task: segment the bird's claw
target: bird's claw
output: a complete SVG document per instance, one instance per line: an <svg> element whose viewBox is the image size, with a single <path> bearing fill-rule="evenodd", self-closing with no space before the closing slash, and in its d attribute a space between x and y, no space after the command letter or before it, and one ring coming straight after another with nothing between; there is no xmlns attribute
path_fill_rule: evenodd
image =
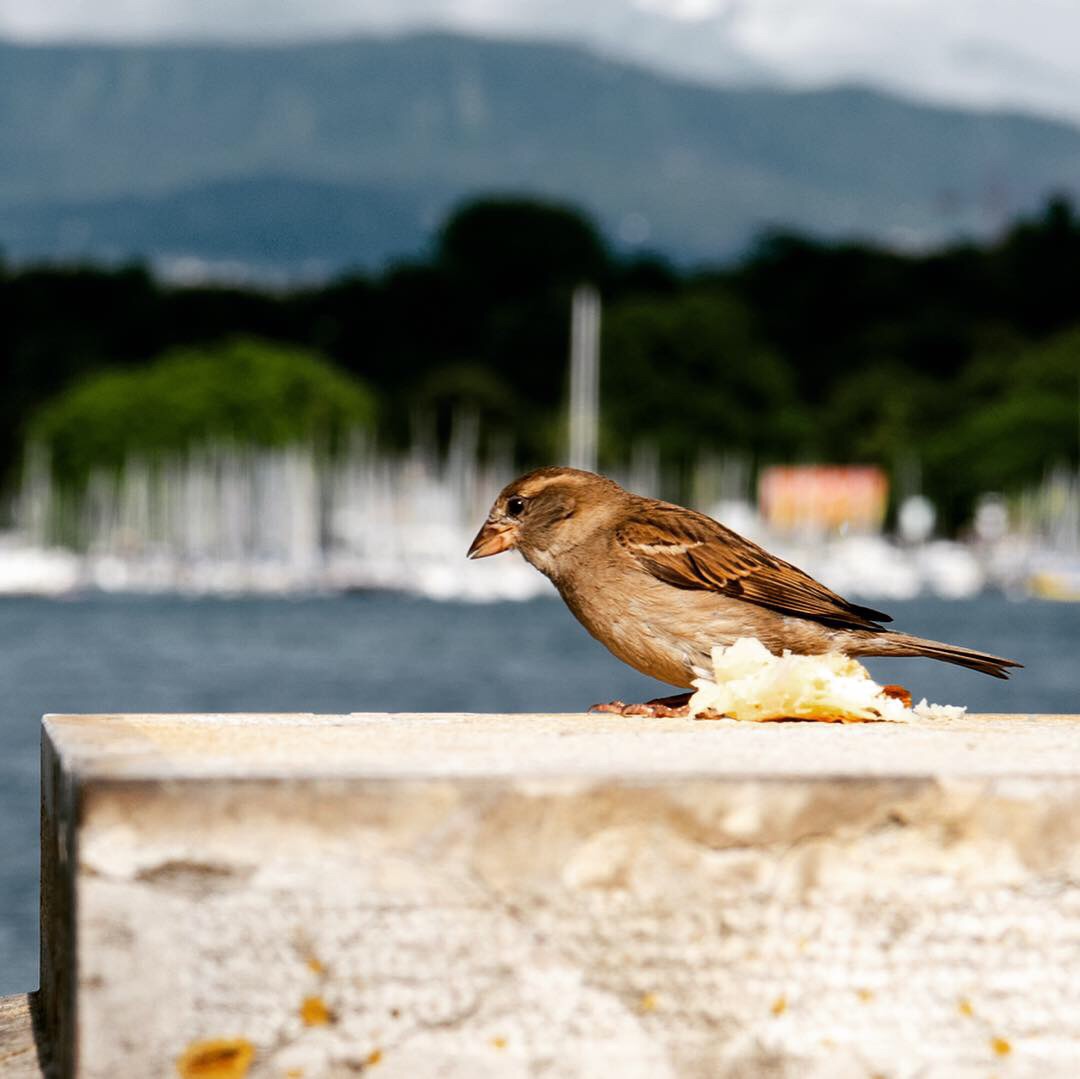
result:
<svg viewBox="0 0 1080 1079"><path fill-rule="evenodd" d="M689 716L689 700L691 695L687 693L669 697L659 698L643 703L627 704L619 700L593 705L589 710L590 712L614 714L625 716L657 718L684 718Z"/></svg>

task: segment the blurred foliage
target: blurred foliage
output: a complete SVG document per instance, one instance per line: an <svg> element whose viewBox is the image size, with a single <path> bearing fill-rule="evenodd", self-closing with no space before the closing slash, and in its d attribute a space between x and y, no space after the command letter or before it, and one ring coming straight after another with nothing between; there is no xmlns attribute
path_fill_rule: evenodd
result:
<svg viewBox="0 0 1080 1079"><path fill-rule="evenodd" d="M729 291L690 291L668 298L636 298L614 306L606 316L603 335L602 398L604 405L605 443L615 455L629 456L634 442L644 436L655 445L664 459L681 466L691 465L702 451L738 447L761 457L790 456L805 438L805 414L798 404L791 369L756 336L747 307Z"/></svg>
<svg viewBox="0 0 1080 1079"><path fill-rule="evenodd" d="M921 462L925 489L958 524L981 489L1009 490L1037 480L1049 466L1077 460L1080 365L1080 220L1060 199L986 246L960 244L930 253L901 253L858 243L833 244L778 232L767 236L734 266L687 271L652 256L622 257L609 248L592 223L566 207L516 199L490 199L464 206L444 224L429 259L290 291L161 284L140 268L0 268L0 378L0 463L10 484L27 434L55 439L68 430L65 469L78 471L80 454L114 461L128 443L150 448L181 443L194 431L232 427L239 436L268 441L355 421L372 423L378 398L378 438L389 447L408 444L419 416L446 440L455 414L467 411L480 419L482 446L513 440L521 465L559 459L567 375L570 294L577 283L591 281L603 293L602 448L607 466L621 462L637 440L654 444L672 466L687 466L704 450L737 450L765 460ZM324 354L353 382L262 344L218 344L239 335ZM114 373L48 405L30 427L35 411L88 376L107 369ZM178 346L193 366L187 373L153 359ZM146 393L157 394L159 420L150 420Z"/></svg>
<svg viewBox="0 0 1080 1079"><path fill-rule="evenodd" d="M610 259L603 240L593 225L571 208L519 199L490 199L467 205L449 219L439 235L437 261L449 275L468 290L483 295L497 305L514 298L528 300L552 291L571 288L582 280L595 280L606 275Z"/></svg>
<svg viewBox="0 0 1080 1079"><path fill-rule="evenodd" d="M182 349L169 353L140 370L108 371L84 379L40 409L29 424L29 441L48 450L57 477L65 482L78 482L94 467L119 467L129 453L150 459L216 440L248 445L277 446L308 439L329 452L339 449L352 431L373 427L375 412L374 397L362 386L311 354L250 339L235 339L211 347Z"/></svg>
<svg viewBox="0 0 1080 1079"><path fill-rule="evenodd" d="M836 383L824 407L828 421L817 440L826 447L826 455L830 460L848 463L871 461L889 465L894 464L897 456L918 445L933 428L933 418L938 414L942 390L937 379L913 371L894 361L883 361L869 364Z"/></svg>
<svg viewBox="0 0 1080 1079"><path fill-rule="evenodd" d="M964 505L970 492L994 489L1015 490L1056 464L1077 461L1077 447L1080 440L1080 326L1023 349L979 358L955 382L949 391L954 413L953 422L939 430L927 446L927 462L941 497L950 505Z"/></svg>
<svg viewBox="0 0 1080 1079"><path fill-rule="evenodd" d="M521 409L517 396L508 384L489 369L479 364L449 364L433 371L417 385L415 395L417 417L421 422L434 423L435 433L444 445L457 418L464 416L476 417L485 436L486 448L512 443Z"/></svg>

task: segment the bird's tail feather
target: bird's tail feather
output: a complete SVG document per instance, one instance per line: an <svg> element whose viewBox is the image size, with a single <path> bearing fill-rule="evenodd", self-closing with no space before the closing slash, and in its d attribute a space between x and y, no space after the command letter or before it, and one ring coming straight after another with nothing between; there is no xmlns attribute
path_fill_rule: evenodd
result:
<svg viewBox="0 0 1080 1079"><path fill-rule="evenodd" d="M960 646L935 641L897 632L884 632L860 642L860 647L851 649L851 654L886 656L916 656L937 659L987 674L997 678L1009 679L1007 668L1020 668L1024 665L1014 660Z"/></svg>

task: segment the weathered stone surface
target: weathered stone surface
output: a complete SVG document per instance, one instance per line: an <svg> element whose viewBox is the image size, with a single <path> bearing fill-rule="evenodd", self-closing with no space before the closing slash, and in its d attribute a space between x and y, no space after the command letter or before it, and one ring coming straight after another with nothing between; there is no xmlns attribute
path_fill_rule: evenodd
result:
<svg viewBox="0 0 1080 1079"><path fill-rule="evenodd" d="M35 1036L34 1007L34 995L20 994L15 996L0 997L0 1075L7 1079L42 1079L43 1069Z"/></svg>
<svg viewBox="0 0 1080 1079"><path fill-rule="evenodd" d="M62 1063L80 1076L157 1075L475 1077L852 1076L1075 1076L1080 1048L1080 718L989 717L907 726L754 725L586 716L355 716L47 717L44 741L44 989Z"/></svg>

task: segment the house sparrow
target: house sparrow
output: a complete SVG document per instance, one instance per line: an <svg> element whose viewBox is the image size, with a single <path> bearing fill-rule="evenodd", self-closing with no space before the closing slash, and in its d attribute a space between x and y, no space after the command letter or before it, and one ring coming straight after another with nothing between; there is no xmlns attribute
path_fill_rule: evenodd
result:
<svg viewBox="0 0 1080 1079"><path fill-rule="evenodd" d="M709 673L712 646L729 645L741 637L755 637L774 653L817 654L835 650L850 656L927 656L1007 679L1006 668L1022 666L1012 660L883 628L891 617L871 608L850 603L808 575L700 512L627 492L606 477L572 468L546 467L528 473L503 488L468 552L469 559L486 557L514 548L551 580L572 612L590 633L620 659L649 677L681 687L691 687L694 679ZM675 714L688 695L650 702L653 714ZM642 708L614 702L602 709L642 712Z"/></svg>

